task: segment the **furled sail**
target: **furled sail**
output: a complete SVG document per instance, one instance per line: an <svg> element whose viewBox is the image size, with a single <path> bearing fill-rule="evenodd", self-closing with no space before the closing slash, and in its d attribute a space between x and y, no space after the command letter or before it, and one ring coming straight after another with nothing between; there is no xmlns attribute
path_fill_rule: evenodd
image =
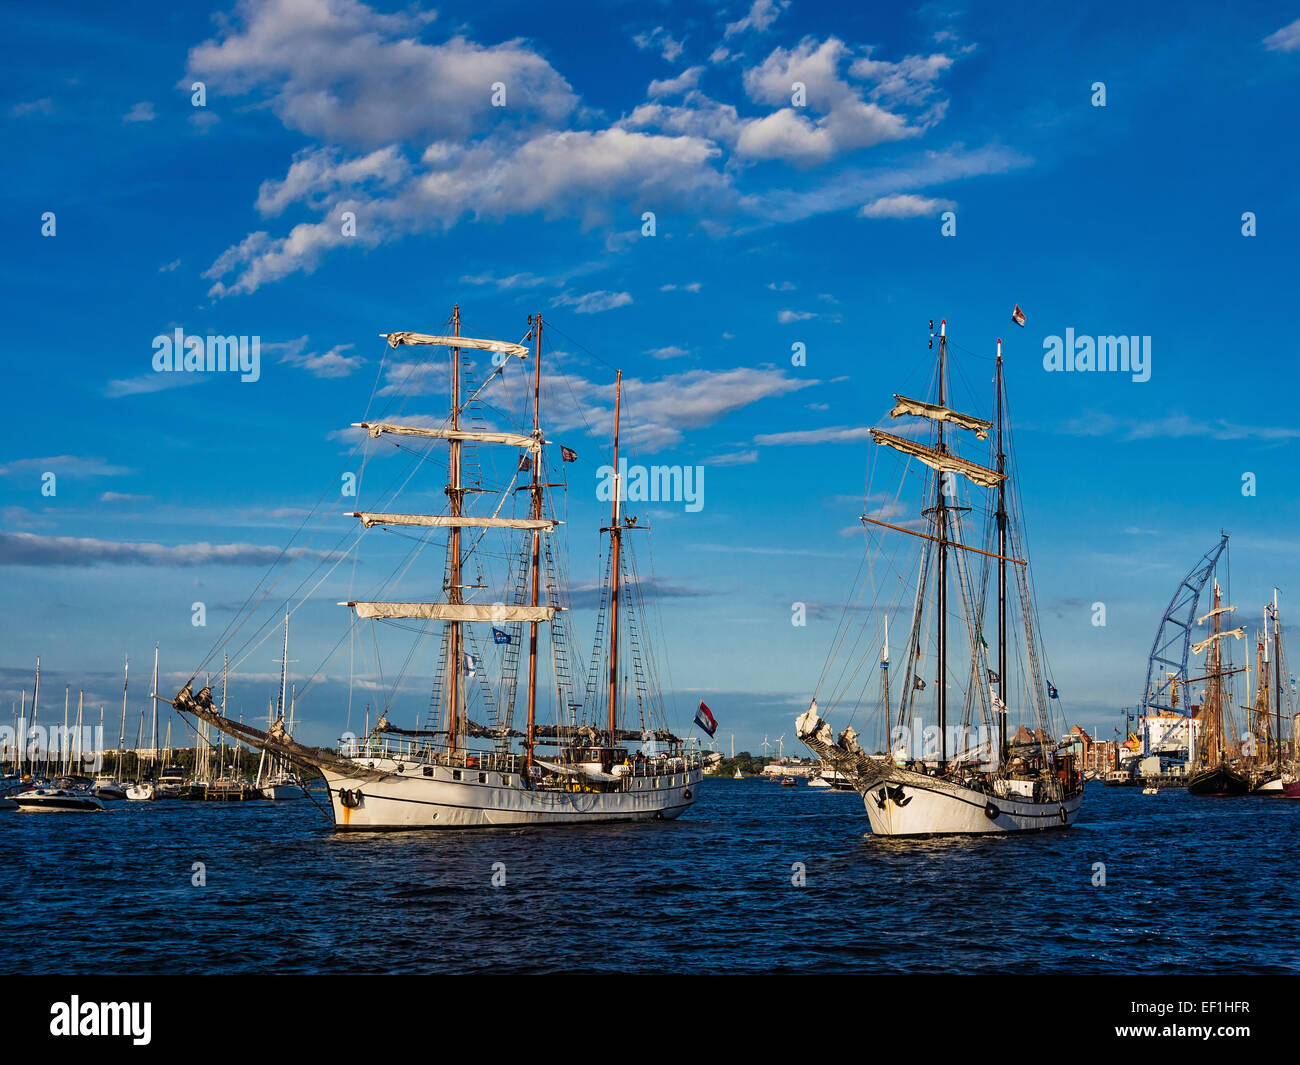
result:
<svg viewBox="0 0 1300 1065"><path fill-rule="evenodd" d="M533 519L413 514L370 512L349 512L345 516L358 518L367 529L377 525L391 525L433 527L475 527L549 531L561 522L553 519Z"/></svg>
<svg viewBox="0 0 1300 1065"><path fill-rule="evenodd" d="M528 358L529 350L523 345L494 340L465 337L430 335L411 332L396 332L382 335L393 348L402 345L432 345L498 352L523 359Z"/></svg>
<svg viewBox="0 0 1300 1065"><path fill-rule="evenodd" d="M360 619L396 619L403 618L466 622L550 622L558 610L553 606L427 603L409 602L365 602L352 601L338 604L353 608Z"/></svg>
<svg viewBox="0 0 1300 1065"><path fill-rule="evenodd" d="M489 431L457 430L446 428L430 428L383 423L363 423L353 423L353 427L365 429L371 436L376 438L383 434L411 435L442 439L503 444L535 451L539 451L544 442L537 436L514 433Z"/></svg>
<svg viewBox="0 0 1300 1065"><path fill-rule="evenodd" d="M1221 614L1234 613L1236 609L1235 605L1229 605L1216 608L1198 618L1197 623L1201 625L1205 624L1207 620Z"/></svg>
<svg viewBox="0 0 1300 1065"><path fill-rule="evenodd" d="M986 440L993 422L955 411L939 405L905 397L895 394L896 405L890 412L892 418L908 415L924 417L941 422L949 422L961 428L972 430L978 440Z"/></svg>
<svg viewBox="0 0 1300 1065"><path fill-rule="evenodd" d="M974 483L984 487L993 487L1006 478L1004 474L950 454L945 454L925 445L876 429L871 429L873 441L917 458L936 471L958 473Z"/></svg>
<svg viewBox="0 0 1300 1065"><path fill-rule="evenodd" d="M1230 636L1238 640L1244 637L1245 629L1243 627L1232 630L1229 630L1212 635L1203 640L1192 645L1191 650L1193 654L1200 654L1204 649L1212 644L1217 640Z"/></svg>

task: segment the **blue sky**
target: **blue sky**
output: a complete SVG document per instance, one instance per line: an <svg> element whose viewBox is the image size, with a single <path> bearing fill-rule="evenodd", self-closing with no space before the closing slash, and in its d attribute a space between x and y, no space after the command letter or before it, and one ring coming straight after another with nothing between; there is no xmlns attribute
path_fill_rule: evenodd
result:
<svg viewBox="0 0 1300 1065"><path fill-rule="evenodd" d="M70 684L116 716L123 654L141 678L159 641L165 674L189 675L310 507L337 483L352 441L341 430L365 414L391 329L436 332L459 301L468 333L519 340L533 310L552 321L558 434L583 457L570 471L569 549L575 582L597 576L595 472L607 444L612 366L624 369L631 461L704 466L705 507L646 507L680 722L703 696L741 748L787 733L815 683L865 544L857 525L871 446L865 432L928 377L927 320L947 318L970 402L988 412L988 355L1003 335L1040 610L1067 717L1110 736L1119 706L1136 702L1156 624L1180 577L1225 528L1232 534L1232 594L1251 618L1276 584L1296 595L1294 361L1286 338L1294 286L1300 13L1271 5L1093 5L1088 11L946 4L853 10L819 3L390 6L331 0L200 6L58 4L4 12L3 92L6 308L0 331L9 404L0 432L0 564L5 612L0 698L16 702L40 654L46 707ZM153 337L180 327L188 333L261 337L260 381L152 372ZM1066 333L1151 337L1152 378L1044 371L1043 338ZM297 616L295 671L319 662L344 630L334 594ZM328 741L346 722L347 689L336 664L301 711L308 740ZM251 655L235 690L240 712L263 713L277 651L274 637ZM430 387L405 412L439 413ZM415 684L393 716L428 703ZM791 627L791 603L810 604L809 625ZM193 601L207 603L208 628L190 625ZM1091 625L1093 602L1107 604L1107 626ZM356 236L341 234L342 211L356 213ZM1024 330L1008 322L1015 303L1029 316ZM791 365L793 343L806 345L807 365Z"/></svg>

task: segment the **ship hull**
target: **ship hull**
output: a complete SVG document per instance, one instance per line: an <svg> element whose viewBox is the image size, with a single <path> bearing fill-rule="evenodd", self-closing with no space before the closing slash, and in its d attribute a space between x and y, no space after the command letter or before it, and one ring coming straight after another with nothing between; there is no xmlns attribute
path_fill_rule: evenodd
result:
<svg viewBox="0 0 1300 1065"><path fill-rule="evenodd" d="M1066 829L1076 820L1082 800L1081 792L1059 801L1037 802L1014 796L993 795L906 770L896 769L877 778L872 785L861 790L872 833L881 836L973 835Z"/></svg>
<svg viewBox="0 0 1300 1065"><path fill-rule="evenodd" d="M337 830L346 831L407 830L579 824L587 823L675 819L694 803L702 775L701 769L687 769L659 776L634 777L625 791L576 791L523 787L518 775L441 766L404 766L400 772L394 764L389 772L350 775L333 768L323 768Z"/></svg>
<svg viewBox="0 0 1300 1065"><path fill-rule="evenodd" d="M1216 797L1226 797L1246 795L1250 790L1249 780L1223 766L1218 766L1198 773L1189 780L1187 787L1188 794L1192 795Z"/></svg>

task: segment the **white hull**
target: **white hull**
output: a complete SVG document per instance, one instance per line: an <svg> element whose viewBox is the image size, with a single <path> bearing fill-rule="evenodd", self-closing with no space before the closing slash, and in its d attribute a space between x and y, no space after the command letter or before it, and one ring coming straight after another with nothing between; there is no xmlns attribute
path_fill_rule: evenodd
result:
<svg viewBox="0 0 1300 1065"><path fill-rule="evenodd" d="M155 797L153 784L133 784L128 786L126 790L126 799L132 801L152 801Z"/></svg>
<svg viewBox="0 0 1300 1065"><path fill-rule="evenodd" d="M103 811L103 804L95 797L86 793L73 793L63 789L39 789L15 795L14 800L21 810L29 812L82 811Z"/></svg>
<svg viewBox="0 0 1300 1065"><path fill-rule="evenodd" d="M1283 780L1280 778L1276 778L1261 785L1256 789L1256 793L1261 794L1283 794Z"/></svg>
<svg viewBox="0 0 1300 1065"><path fill-rule="evenodd" d="M1076 794L1062 801L1038 802L1018 797L993 795L902 769L894 769L863 792L864 803L873 834L884 836L913 836L947 834L983 834L1068 828L1076 820L1083 794Z"/></svg>
<svg viewBox="0 0 1300 1065"><path fill-rule="evenodd" d="M530 825L552 825L676 818L694 803L703 772L698 768L629 779L627 790L599 792L527 788L520 783L520 774L444 766L403 765L401 772L391 759L374 759L373 768L384 776L351 776L332 768L324 768L336 827L343 830L436 829Z"/></svg>
<svg viewBox="0 0 1300 1065"><path fill-rule="evenodd" d="M266 800L281 801L304 798L304 789L299 785L290 783L264 784L260 789L261 797Z"/></svg>

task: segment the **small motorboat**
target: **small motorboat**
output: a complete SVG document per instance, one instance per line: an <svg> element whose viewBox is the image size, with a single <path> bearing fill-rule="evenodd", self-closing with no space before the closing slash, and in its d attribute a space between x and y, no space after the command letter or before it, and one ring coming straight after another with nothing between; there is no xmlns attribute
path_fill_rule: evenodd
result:
<svg viewBox="0 0 1300 1065"><path fill-rule="evenodd" d="M152 801L155 797L155 791L153 783L146 781L141 781L128 785L126 789L126 799L133 801Z"/></svg>
<svg viewBox="0 0 1300 1065"><path fill-rule="evenodd" d="M98 777L89 792L102 801L117 800L126 800L126 788L111 777Z"/></svg>
<svg viewBox="0 0 1300 1065"><path fill-rule="evenodd" d="M832 787L830 781L820 776L817 776L810 779L808 783L809 787L829 789Z"/></svg>
<svg viewBox="0 0 1300 1065"><path fill-rule="evenodd" d="M796 786L796 782L794 778L790 777L786 777L781 779L780 783L782 787L792 787Z"/></svg>
<svg viewBox="0 0 1300 1065"><path fill-rule="evenodd" d="M13 800L21 810L40 811L91 811L104 809L102 802L90 793L54 787L40 787L15 795Z"/></svg>
<svg viewBox="0 0 1300 1065"><path fill-rule="evenodd" d="M1159 788L1153 785L1149 785L1142 788L1142 794L1147 795L1154 795L1159 794Z"/></svg>

